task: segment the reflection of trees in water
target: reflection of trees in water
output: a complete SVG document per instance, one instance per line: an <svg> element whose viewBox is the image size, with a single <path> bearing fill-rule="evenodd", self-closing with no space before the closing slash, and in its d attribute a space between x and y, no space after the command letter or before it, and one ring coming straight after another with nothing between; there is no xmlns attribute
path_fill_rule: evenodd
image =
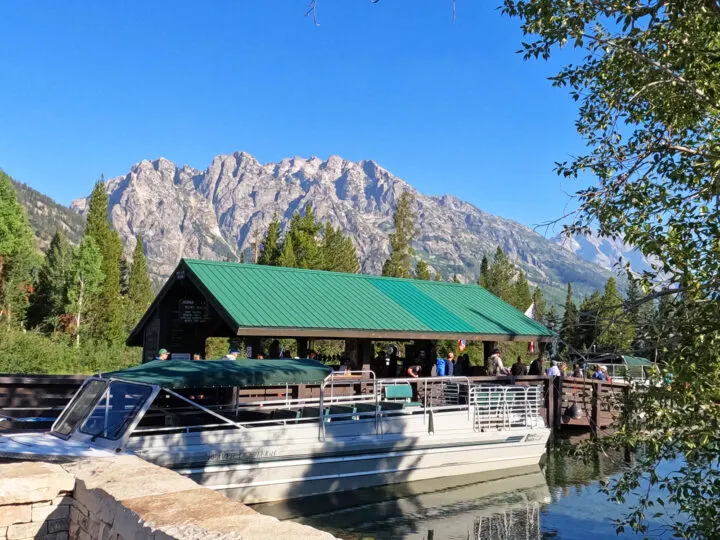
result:
<svg viewBox="0 0 720 540"><path fill-rule="evenodd" d="M468 540L488 540L541 539L540 514L540 504L536 502L528 502L526 508L515 508L482 517L473 523L472 534L468 534ZM427 540L431 540L429 534Z"/></svg>

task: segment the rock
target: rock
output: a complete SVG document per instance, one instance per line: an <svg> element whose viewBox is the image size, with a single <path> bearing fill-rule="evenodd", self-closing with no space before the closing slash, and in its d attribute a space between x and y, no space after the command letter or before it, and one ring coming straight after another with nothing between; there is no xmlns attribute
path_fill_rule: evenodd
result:
<svg viewBox="0 0 720 540"><path fill-rule="evenodd" d="M489 214L453 196L426 196L372 161L352 162L333 155L325 161L315 157L305 159L297 157L263 165L246 152L216 156L206 170L199 171L187 166L180 167L163 158L137 163L126 175L107 181L112 222L125 242L125 256L131 256L137 234L143 235L151 272L156 282L164 281L182 257L237 260L242 251L249 260L255 231L259 231L261 241L275 212L285 224L295 212L310 204L321 221L329 221L353 238L364 272L379 274L389 251L388 232L392 230L392 219L397 199L405 191L414 192L420 233L415 245L418 255L449 278L455 273L464 282L475 282L483 254L492 255L499 244L524 271L532 283L544 285L546 289L556 288L562 298L563 284L573 280L579 292L602 287L609 274L605 270L585 261L519 223ZM86 198L72 202L72 208L81 213L86 212Z"/></svg>
<svg viewBox="0 0 720 540"><path fill-rule="evenodd" d="M61 466L55 464L39 462L11 462L0 465L0 505L19 504L40 501L50 501L62 494L72 491L75 483L74 478L63 470Z"/></svg>

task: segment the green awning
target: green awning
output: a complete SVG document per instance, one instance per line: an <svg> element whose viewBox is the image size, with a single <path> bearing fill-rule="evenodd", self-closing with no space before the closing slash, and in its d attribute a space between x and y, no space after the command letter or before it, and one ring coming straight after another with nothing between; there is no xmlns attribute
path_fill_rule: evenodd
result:
<svg viewBox="0 0 720 540"><path fill-rule="evenodd" d="M623 356L624 363L630 367L651 366L654 364L649 360L643 357Z"/></svg>
<svg viewBox="0 0 720 540"><path fill-rule="evenodd" d="M289 384L320 384L332 369L319 362L308 359L272 359L270 360L158 360L130 368L103 374L102 377L111 377L133 382L158 385L168 389L224 387L279 386Z"/></svg>

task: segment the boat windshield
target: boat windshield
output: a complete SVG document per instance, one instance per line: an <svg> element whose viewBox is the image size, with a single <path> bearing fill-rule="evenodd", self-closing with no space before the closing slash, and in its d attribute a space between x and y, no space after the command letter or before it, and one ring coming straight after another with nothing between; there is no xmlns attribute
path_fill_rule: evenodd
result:
<svg viewBox="0 0 720 540"><path fill-rule="evenodd" d="M137 416L153 392L153 387L147 385L115 380L110 382L95 379L89 382L65 410L56 424L53 432L64 437L68 437L79 427L79 431L86 435L90 435L92 439L101 438L109 440L117 440L121 438L126 430Z"/></svg>
<svg viewBox="0 0 720 540"><path fill-rule="evenodd" d="M83 419L84 420L105 392L107 385L107 381L94 379L89 381L73 399L63 411L53 427L52 432L64 438L69 437Z"/></svg>

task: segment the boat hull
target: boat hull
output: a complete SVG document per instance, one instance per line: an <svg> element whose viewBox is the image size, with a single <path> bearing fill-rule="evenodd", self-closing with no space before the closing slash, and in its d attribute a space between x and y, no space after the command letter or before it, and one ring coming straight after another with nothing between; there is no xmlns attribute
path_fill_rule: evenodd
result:
<svg viewBox="0 0 720 540"><path fill-rule="evenodd" d="M181 468L175 470L202 484L248 504L290 499L332 492L346 491L381 485L479 473L537 465L545 452L549 430L541 428L528 433L512 433L512 442L507 442L509 433L487 434L486 440L445 444L438 447L428 446L386 451L376 451L330 457L321 455L298 459L280 459L256 462Z"/></svg>

